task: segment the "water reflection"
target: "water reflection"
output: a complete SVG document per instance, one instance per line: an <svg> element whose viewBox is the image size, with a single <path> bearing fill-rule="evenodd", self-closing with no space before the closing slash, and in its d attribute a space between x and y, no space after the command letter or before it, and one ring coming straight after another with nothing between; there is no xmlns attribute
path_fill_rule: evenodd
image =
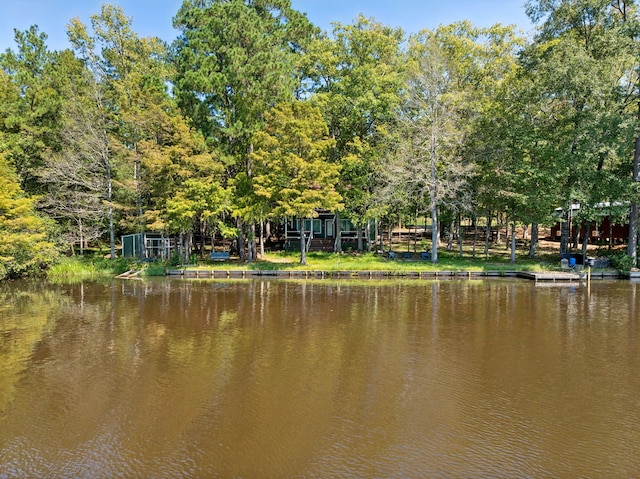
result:
<svg viewBox="0 0 640 479"><path fill-rule="evenodd" d="M589 292L584 285L544 286L522 281L425 281L368 283L316 281L202 281L160 280L52 285L37 282L2 285L0 337L0 478L44 477L630 477L640 472L637 447L640 437L636 283L594 281Z"/></svg>

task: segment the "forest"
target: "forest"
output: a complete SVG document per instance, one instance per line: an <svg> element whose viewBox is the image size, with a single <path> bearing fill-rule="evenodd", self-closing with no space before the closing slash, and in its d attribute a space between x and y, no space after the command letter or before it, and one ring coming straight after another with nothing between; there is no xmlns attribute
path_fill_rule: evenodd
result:
<svg viewBox="0 0 640 479"><path fill-rule="evenodd" d="M234 240L243 261L252 261L264 254L265 237L287 218L313 218L319 210L333 210L366 233L365 225L373 219L383 231L397 224L414 224L427 217L431 225L432 261L438 262L438 243L443 230L459 228L464 221L481 226L486 233L497 223L510 225L515 248L515 231L525 226L531 230L529 254L535 257L538 228L558 221L551 214L559 208L564 217L559 249L566 250L569 239L566 214L579 203L579 219L585 226L597 221L604 204L615 221L630 225L626 254L636 267L640 182L640 19L637 2L618 0L529 0L524 7L537 30L527 37L513 26L478 27L464 21L411 34L363 15L324 33L285 0L185 0L172 21L179 34L172 44L135 34L135 24L119 6L106 4L86 24L71 18L67 33L71 48L59 52L47 49L47 35L36 26L15 33L15 46L0 54L0 279L17 277L44 270L64 255L81 255L100 244L111 258L116 257L122 234L151 231L175 238L187 256L206 238Z"/></svg>

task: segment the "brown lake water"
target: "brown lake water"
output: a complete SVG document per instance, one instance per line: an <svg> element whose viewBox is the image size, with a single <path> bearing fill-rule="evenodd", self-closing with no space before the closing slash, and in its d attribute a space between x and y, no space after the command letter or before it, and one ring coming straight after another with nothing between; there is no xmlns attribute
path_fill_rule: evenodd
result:
<svg viewBox="0 0 640 479"><path fill-rule="evenodd" d="M59 285L43 282L17 282L0 285L0 478L484 478L617 478L640 477L640 285L627 281L594 281L589 290L584 284L546 285L523 280L342 282L324 281L235 281L162 279Z"/></svg>

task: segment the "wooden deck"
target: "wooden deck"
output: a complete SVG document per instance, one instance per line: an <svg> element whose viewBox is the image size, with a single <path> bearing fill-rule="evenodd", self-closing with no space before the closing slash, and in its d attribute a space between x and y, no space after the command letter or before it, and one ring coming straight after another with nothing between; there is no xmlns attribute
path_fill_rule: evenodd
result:
<svg viewBox="0 0 640 479"><path fill-rule="evenodd" d="M531 272L518 272L519 277L536 281L557 282L587 281L587 271L584 270L580 272L569 271ZM618 272L612 271L592 271L590 275L592 280L619 279L623 277Z"/></svg>
<svg viewBox="0 0 640 479"><path fill-rule="evenodd" d="M564 271L557 271L552 272L519 272L517 277L519 277L536 281L565 282L579 281L587 277L586 273L580 273Z"/></svg>

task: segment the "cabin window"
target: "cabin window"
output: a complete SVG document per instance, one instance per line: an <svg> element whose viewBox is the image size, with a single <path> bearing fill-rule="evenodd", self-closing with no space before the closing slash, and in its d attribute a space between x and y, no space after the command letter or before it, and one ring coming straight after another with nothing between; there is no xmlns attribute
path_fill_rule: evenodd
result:
<svg viewBox="0 0 640 479"><path fill-rule="evenodd" d="M350 220L346 219L341 219L340 221L341 227L341 231L344 232L350 232L355 230Z"/></svg>
<svg viewBox="0 0 640 479"><path fill-rule="evenodd" d="M317 219L305 219L304 222L304 227L306 232L311 231L313 231L314 235L321 234L322 232L322 224L321 220Z"/></svg>

